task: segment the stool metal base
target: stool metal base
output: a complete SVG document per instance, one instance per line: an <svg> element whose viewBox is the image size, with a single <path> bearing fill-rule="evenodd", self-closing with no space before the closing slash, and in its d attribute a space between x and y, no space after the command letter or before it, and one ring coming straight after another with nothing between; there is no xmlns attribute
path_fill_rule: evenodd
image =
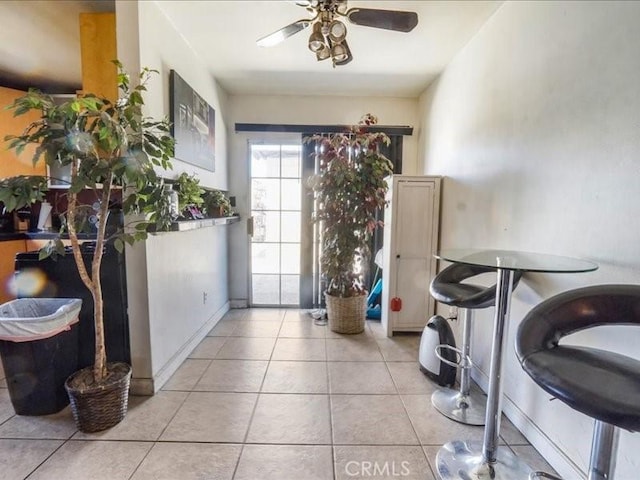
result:
<svg viewBox="0 0 640 480"><path fill-rule="evenodd" d="M459 391L450 389L439 389L432 394L431 400L433 405L440 413L449 418L460 423L477 426L485 425L486 405L486 397L472 390L468 395L462 395Z"/></svg>
<svg viewBox="0 0 640 480"><path fill-rule="evenodd" d="M557 480L563 480L562 478L545 472L539 471L537 471L530 474L529 480L538 480L542 479Z"/></svg>
<svg viewBox="0 0 640 480"><path fill-rule="evenodd" d="M478 442L453 441L446 444L438 451L436 458L436 467L440 480L528 480L533 469L521 460L506 447L500 447L497 452L497 462L491 466L484 461L482 455L482 444Z"/></svg>

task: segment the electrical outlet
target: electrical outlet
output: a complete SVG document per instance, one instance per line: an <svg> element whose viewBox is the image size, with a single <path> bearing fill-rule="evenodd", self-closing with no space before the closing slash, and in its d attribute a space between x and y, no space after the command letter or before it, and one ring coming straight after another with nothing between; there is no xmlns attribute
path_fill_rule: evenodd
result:
<svg viewBox="0 0 640 480"><path fill-rule="evenodd" d="M205 292L203 292L203 305L206 304L207 298L207 293Z"/></svg>

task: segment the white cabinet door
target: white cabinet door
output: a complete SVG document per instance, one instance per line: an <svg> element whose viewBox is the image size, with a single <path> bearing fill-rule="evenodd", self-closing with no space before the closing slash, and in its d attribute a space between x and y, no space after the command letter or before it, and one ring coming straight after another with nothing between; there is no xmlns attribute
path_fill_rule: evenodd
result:
<svg viewBox="0 0 640 480"><path fill-rule="evenodd" d="M436 272L436 261L433 255L437 251L439 213L440 177L399 176L393 176L389 206L385 212L385 229L384 242L385 268L383 272L383 285L382 320L389 336L396 331L420 331L434 311L435 303L429 294L429 285ZM392 311L392 304L394 298L401 300L401 309Z"/></svg>

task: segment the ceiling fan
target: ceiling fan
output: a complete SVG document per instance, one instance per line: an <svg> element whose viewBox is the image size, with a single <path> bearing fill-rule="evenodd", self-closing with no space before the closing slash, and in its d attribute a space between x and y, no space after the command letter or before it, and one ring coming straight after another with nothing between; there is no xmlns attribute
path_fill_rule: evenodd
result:
<svg viewBox="0 0 640 480"><path fill-rule="evenodd" d="M312 16L311 18L298 20L258 40L256 45L266 47L273 46L312 25L312 31L308 43L309 50L315 53L318 61L325 60L331 58L334 67L338 65L344 65L350 62L353 58L346 40L347 31L344 18L353 24L402 32L410 32L418 24L418 17L416 12L362 8L347 8L347 0L311 0L294 2L300 6L305 7Z"/></svg>

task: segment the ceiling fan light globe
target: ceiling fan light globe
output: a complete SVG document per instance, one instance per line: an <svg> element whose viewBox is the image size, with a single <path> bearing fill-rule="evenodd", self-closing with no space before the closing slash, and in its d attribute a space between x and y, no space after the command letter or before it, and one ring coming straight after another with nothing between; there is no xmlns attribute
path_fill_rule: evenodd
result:
<svg viewBox="0 0 640 480"><path fill-rule="evenodd" d="M343 41L346 37L347 32L346 25L342 22L338 20L334 20L329 24L328 34L329 38L334 42L339 42Z"/></svg>
<svg viewBox="0 0 640 480"><path fill-rule="evenodd" d="M322 61L327 59L331 57L331 52L329 48L325 45L323 46L325 47L315 52L316 53L316 57L318 61Z"/></svg>
<svg viewBox="0 0 640 480"><path fill-rule="evenodd" d="M321 50L326 47L323 36L314 32L309 36L308 47L312 52L317 52Z"/></svg>
<svg viewBox="0 0 640 480"><path fill-rule="evenodd" d="M333 46L331 50L331 55L336 62L341 62L347 59L349 54L347 49L346 49L342 44L338 43L334 45Z"/></svg>

